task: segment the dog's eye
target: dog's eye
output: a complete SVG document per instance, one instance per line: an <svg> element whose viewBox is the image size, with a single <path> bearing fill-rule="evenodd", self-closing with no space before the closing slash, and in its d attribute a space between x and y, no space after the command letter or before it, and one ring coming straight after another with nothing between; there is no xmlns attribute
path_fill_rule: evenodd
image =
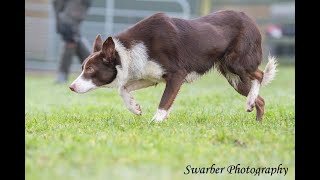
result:
<svg viewBox="0 0 320 180"><path fill-rule="evenodd" d="M86 72L89 73L93 73L94 69L92 67L88 66L87 68L86 66Z"/></svg>

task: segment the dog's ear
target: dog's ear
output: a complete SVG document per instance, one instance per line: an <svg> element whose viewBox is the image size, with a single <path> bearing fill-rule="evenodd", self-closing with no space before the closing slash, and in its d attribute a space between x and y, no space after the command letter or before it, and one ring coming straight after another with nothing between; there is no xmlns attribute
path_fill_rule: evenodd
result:
<svg viewBox="0 0 320 180"><path fill-rule="evenodd" d="M96 52L101 50L102 48L103 41L101 36L99 33L96 37L94 42L93 45L92 53Z"/></svg>
<svg viewBox="0 0 320 180"><path fill-rule="evenodd" d="M115 58L115 45L113 40L112 37L108 37L106 41L104 42L102 47L102 51L104 54L106 58L105 60L108 61L109 64L111 60L112 62Z"/></svg>

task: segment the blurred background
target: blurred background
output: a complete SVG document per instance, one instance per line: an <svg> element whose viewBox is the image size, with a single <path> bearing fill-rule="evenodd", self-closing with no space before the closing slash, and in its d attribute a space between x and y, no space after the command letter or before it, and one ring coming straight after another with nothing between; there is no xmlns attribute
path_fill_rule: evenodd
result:
<svg viewBox="0 0 320 180"><path fill-rule="evenodd" d="M149 88L133 93L143 109L143 115L138 117L126 109L116 89L101 89L80 95L70 91L69 84L80 74L81 66L78 58L75 54L72 58L61 58L66 49L65 42L57 31L57 15L53 4L56 0L25 0L25 147L25 174L27 180L76 179L197 179L201 176L206 179L256 179L256 176L243 174L216 176L195 174L191 176L184 175L188 163L194 167L209 167L213 162L219 167L240 163L244 166L257 167L277 167L280 163L289 168L288 176L274 175L272 179L295 179L295 35L295 2L291 0L147 0L92 0L85 17L80 27L81 37L85 38L90 49L97 34L101 34L104 39L126 29L140 20L159 11L163 11L171 16L189 19L209 14L211 12L226 9L242 11L256 21L262 34L264 62L266 64L268 54L275 55L280 63L276 79L266 88L262 88L260 92L266 100L266 113L264 123L255 123L255 113L248 114L244 109L245 97L239 95L228 83L224 77L215 72L205 76L191 85L184 85L181 89L176 101L169 121L161 125L153 125L149 123L156 110L165 86L163 82L155 88ZM62 59L68 60L67 70L72 59L70 77L67 81L60 81L59 65ZM258 179L270 179L269 175L260 175ZM61 2L79 1L83 2L88 0L59 0Z"/></svg>
<svg viewBox="0 0 320 180"><path fill-rule="evenodd" d="M280 64L294 64L295 60L295 4L294 0L92 0L88 13L84 21L81 25L81 33L83 37L87 39L90 49L96 35L100 33L104 39L111 35L123 30L142 19L159 11L164 12L171 16L179 17L189 19L198 17L214 11L225 9L231 9L245 12L257 22L261 31L263 38L264 61L266 61L265 57L269 54L275 55L279 60ZM56 71L63 46L63 42L60 36L56 33L54 8L51 0L25 0L25 70ZM79 61L75 55L71 67L72 72L77 72L81 70Z"/></svg>

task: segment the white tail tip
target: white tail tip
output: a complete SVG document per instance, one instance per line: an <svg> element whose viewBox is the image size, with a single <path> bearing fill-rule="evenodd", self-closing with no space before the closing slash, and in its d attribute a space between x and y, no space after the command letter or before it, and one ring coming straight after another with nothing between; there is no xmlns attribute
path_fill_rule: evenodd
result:
<svg viewBox="0 0 320 180"><path fill-rule="evenodd" d="M278 64L275 57L270 55L268 57L268 62L265 68L264 72L263 81L262 79L261 85L265 85L264 86L270 83L275 77L277 70L276 68Z"/></svg>

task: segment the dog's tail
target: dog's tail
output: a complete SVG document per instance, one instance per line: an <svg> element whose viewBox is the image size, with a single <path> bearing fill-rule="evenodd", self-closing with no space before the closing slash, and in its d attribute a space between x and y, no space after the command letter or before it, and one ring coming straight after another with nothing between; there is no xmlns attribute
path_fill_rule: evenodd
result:
<svg viewBox="0 0 320 180"><path fill-rule="evenodd" d="M261 85L265 86L266 85L268 84L274 79L277 72L277 69L276 68L278 64L275 57L274 57L269 54L268 58L268 62L264 70L263 81L262 79Z"/></svg>

